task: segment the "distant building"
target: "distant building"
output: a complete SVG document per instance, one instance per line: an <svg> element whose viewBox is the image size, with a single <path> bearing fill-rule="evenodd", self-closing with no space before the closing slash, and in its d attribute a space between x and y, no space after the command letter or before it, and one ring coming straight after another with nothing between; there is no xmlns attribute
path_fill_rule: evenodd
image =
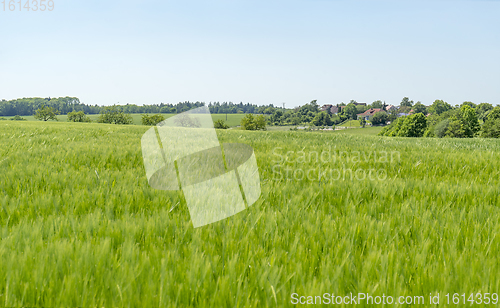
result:
<svg viewBox="0 0 500 308"><path fill-rule="evenodd" d="M399 109L395 106L393 105L389 105L385 107L385 110L388 112Z"/></svg>
<svg viewBox="0 0 500 308"><path fill-rule="evenodd" d="M357 118L358 120L362 118L363 118L368 121L368 120L372 120L371 119L375 113L382 111L384 111L380 108L371 108L360 114L357 114Z"/></svg>
<svg viewBox="0 0 500 308"><path fill-rule="evenodd" d="M339 107L331 104L326 104L321 107L321 111L326 111L332 114L337 114L339 111Z"/></svg>
<svg viewBox="0 0 500 308"><path fill-rule="evenodd" d="M331 109L332 105L330 104L326 104L324 105L320 108L322 112L323 111L329 111L327 110Z"/></svg>

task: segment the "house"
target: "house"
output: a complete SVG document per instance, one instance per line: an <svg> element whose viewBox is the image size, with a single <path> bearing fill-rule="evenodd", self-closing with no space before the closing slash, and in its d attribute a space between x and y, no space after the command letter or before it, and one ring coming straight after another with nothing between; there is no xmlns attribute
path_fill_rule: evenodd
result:
<svg viewBox="0 0 500 308"><path fill-rule="evenodd" d="M372 120L371 119L375 113L382 111L384 111L380 108L371 108L360 114L357 114L357 118L358 120L362 118L363 118L368 121L368 120Z"/></svg>
<svg viewBox="0 0 500 308"><path fill-rule="evenodd" d="M391 111L399 109L395 106L393 105L389 105L385 107L385 109L387 112L391 112Z"/></svg>
<svg viewBox="0 0 500 308"><path fill-rule="evenodd" d="M337 114L339 111L339 107L331 104L326 104L321 107L321 111L326 111L332 114Z"/></svg>
<svg viewBox="0 0 500 308"><path fill-rule="evenodd" d="M322 106L320 110L323 111L327 111L327 113L329 109L330 110L332 106L331 104L326 104Z"/></svg>

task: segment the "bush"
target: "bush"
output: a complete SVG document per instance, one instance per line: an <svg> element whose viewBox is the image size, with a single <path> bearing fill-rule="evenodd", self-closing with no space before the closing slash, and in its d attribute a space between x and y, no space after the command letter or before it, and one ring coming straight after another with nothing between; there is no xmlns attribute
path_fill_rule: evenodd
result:
<svg viewBox="0 0 500 308"><path fill-rule="evenodd" d="M83 111L72 111L67 114L68 118L67 120L71 122L92 122L90 118L88 116L87 117Z"/></svg>
<svg viewBox="0 0 500 308"><path fill-rule="evenodd" d="M371 120L371 123L374 125L381 125L379 124L385 125L388 120L388 115L387 113L383 111L379 111L374 114Z"/></svg>
<svg viewBox="0 0 500 308"><path fill-rule="evenodd" d="M242 118L240 126L245 130L265 130L266 128L266 124L265 117L262 115L255 116L252 114L247 114Z"/></svg>
<svg viewBox="0 0 500 308"><path fill-rule="evenodd" d="M226 124L223 120L220 119L214 122L214 128L219 129L228 129L229 127L230 126Z"/></svg>
<svg viewBox="0 0 500 308"><path fill-rule="evenodd" d="M6 118L2 117L0 117L0 121L3 120L8 120Z"/></svg>
<svg viewBox="0 0 500 308"><path fill-rule="evenodd" d="M328 113L324 111L317 113L316 115L312 121L313 125L318 126L331 126L333 123Z"/></svg>
<svg viewBox="0 0 500 308"><path fill-rule="evenodd" d="M18 121L26 121L28 120L18 115L15 116L9 120Z"/></svg>
<svg viewBox="0 0 500 308"><path fill-rule="evenodd" d="M450 119L444 119L435 126L434 131L434 136L441 138L445 137L450 121ZM433 136L428 136L431 137Z"/></svg>
<svg viewBox="0 0 500 308"><path fill-rule="evenodd" d="M441 114L447 111L452 109L452 106L446 102L445 102L441 100L435 100L431 106L429 107L428 111L433 114Z"/></svg>
<svg viewBox="0 0 500 308"><path fill-rule="evenodd" d="M159 123L165 120L165 116L164 116L161 114L151 115L143 114L141 119L142 125L151 126L157 125Z"/></svg>
<svg viewBox="0 0 500 308"><path fill-rule="evenodd" d="M133 121L132 117L128 114L126 114L120 110L117 106L107 106L102 109L98 119L97 121L98 123L119 124L131 124Z"/></svg>
<svg viewBox="0 0 500 308"><path fill-rule="evenodd" d="M482 137L489 138L500 138L500 107L495 107L494 109L490 111L482 128L481 135Z"/></svg>
<svg viewBox="0 0 500 308"><path fill-rule="evenodd" d="M48 107L43 105L42 107L36 110L34 117L36 119L46 121L50 120L54 120L58 121L57 116L57 115L61 113L56 109L52 107Z"/></svg>
<svg viewBox="0 0 500 308"><path fill-rule="evenodd" d="M422 137L427 127L427 120L425 116L421 113L417 113L409 116L403 117L398 118L395 122L380 132L379 135L389 136L408 137Z"/></svg>
<svg viewBox="0 0 500 308"><path fill-rule="evenodd" d="M448 126L445 135L449 137L460 138L472 138L478 132L480 128L476 113L474 109L467 104L463 104L458 114L450 117Z"/></svg>

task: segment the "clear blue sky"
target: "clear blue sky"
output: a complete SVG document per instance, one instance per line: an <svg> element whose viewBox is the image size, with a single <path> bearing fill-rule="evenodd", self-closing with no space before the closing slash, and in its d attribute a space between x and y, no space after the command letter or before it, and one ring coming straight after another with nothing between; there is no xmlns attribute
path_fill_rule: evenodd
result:
<svg viewBox="0 0 500 308"><path fill-rule="evenodd" d="M90 0L54 0L55 8L52 12L4 11L0 3L0 98L77 96L83 103L104 105L132 103L136 104L171 103L182 101L228 101L261 104L286 102L287 107L302 105L314 99L320 104L347 102L352 99L363 103L380 99L397 105L405 95L428 105L436 99L443 99L454 105L464 101L500 103L500 1L401 0L397 1L369 0L365 1L319 0L265 0L100 1Z"/></svg>

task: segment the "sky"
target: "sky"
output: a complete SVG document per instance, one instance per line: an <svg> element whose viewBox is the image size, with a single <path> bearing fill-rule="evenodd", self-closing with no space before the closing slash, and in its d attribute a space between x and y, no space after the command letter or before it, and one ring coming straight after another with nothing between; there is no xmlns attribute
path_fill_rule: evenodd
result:
<svg viewBox="0 0 500 308"><path fill-rule="evenodd" d="M467 101L500 104L500 1L486 0L364 0L219 0L137 1L53 0L54 11L20 11L16 0L16 10L11 11L0 2L0 99L73 96L90 105L178 103L184 101L222 102L226 101L295 107L317 99L319 105L354 101L370 103L378 99L396 105L405 96L428 105L438 98L455 105Z"/></svg>

